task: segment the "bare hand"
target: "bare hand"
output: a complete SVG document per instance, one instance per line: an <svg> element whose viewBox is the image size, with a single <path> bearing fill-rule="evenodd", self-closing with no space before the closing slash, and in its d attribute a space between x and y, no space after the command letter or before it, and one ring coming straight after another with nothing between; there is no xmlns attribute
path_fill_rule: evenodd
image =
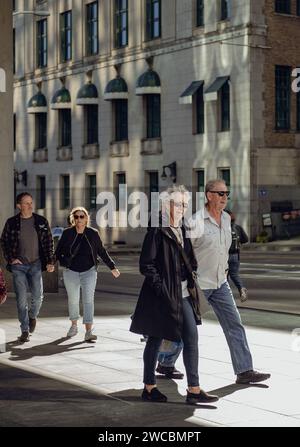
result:
<svg viewBox="0 0 300 447"><path fill-rule="evenodd" d="M115 268L116 269L111 270L112 275L116 278L117 278L121 275L120 274L119 270Z"/></svg>
<svg viewBox="0 0 300 447"><path fill-rule="evenodd" d="M11 265L22 264L20 265L24 264L18 259L14 259L11 263Z"/></svg>
<svg viewBox="0 0 300 447"><path fill-rule="evenodd" d="M46 269L48 270L46 271L50 273L54 272L55 268L54 265L50 264L47 264Z"/></svg>

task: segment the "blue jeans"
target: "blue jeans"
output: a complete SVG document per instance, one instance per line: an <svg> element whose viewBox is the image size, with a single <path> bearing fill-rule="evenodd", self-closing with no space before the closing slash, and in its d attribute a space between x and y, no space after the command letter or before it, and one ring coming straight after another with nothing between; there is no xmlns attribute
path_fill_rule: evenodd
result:
<svg viewBox="0 0 300 447"><path fill-rule="evenodd" d="M183 299L183 326L182 330L183 350L183 357L187 378L188 386L199 386L198 363L198 332L192 307L187 299ZM155 369L158 357L159 350L162 340L161 338L149 337L146 344L143 357L144 361L144 383L148 385L154 385L156 382L155 373Z"/></svg>
<svg viewBox="0 0 300 447"><path fill-rule="evenodd" d="M13 283L16 296L17 307L21 330L22 332L29 331L29 317L33 319L37 318L43 301L43 287L41 266L41 262L39 260L30 264L17 264L11 265L11 270L13 277ZM30 310L28 307L27 292L28 288L31 293L31 297Z"/></svg>
<svg viewBox="0 0 300 447"><path fill-rule="evenodd" d="M248 344L244 327L243 327L240 316L233 297L231 289L227 281L219 287L221 288L213 289L203 290L205 296L209 303L212 307L220 323L227 341L231 356L232 363L235 374L239 374L246 371L253 369L253 365L252 358ZM178 356L178 352L175 352L172 365L172 359L169 355L169 362L167 366L173 366Z"/></svg>
<svg viewBox="0 0 300 447"><path fill-rule="evenodd" d="M63 272L63 278L68 297L68 307L70 320L74 321L80 318L79 302L80 300L80 288L82 291L83 313L83 324L92 324L94 315L94 297L97 279L97 272L95 266L84 272L76 272L66 268Z"/></svg>
<svg viewBox="0 0 300 447"><path fill-rule="evenodd" d="M239 254L237 253L231 253L233 254L229 254L229 258L228 263L229 266L228 275L235 285L239 291L243 288L243 284L239 274L240 263L239 258Z"/></svg>

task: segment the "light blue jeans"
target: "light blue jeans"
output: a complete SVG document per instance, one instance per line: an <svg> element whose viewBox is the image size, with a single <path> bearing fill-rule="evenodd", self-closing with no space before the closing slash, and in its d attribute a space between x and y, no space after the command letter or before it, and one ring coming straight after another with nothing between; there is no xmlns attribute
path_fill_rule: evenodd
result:
<svg viewBox="0 0 300 447"><path fill-rule="evenodd" d="M63 274L64 282L68 297L68 301L69 319L73 321L80 319L80 310L79 306L80 296L80 288L82 291L83 315L83 324L92 324L94 315L94 298L97 279L97 272L94 266L92 268L84 272L76 272L69 269L64 269Z"/></svg>
<svg viewBox="0 0 300 447"><path fill-rule="evenodd" d="M29 331L29 317L33 319L37 318L43 301L43 287L41 266L41 262L39 260L30 264L17 264L11 265L11 273L12 271L14 289L16 294L16 298L18 314L18 318L21 324L20 325L22 332ZM31 299L30 308L28 307L27 290L31 291Z"/></svg>
<svg viewBox="0 0 300 447"><path fill-rule="evenodd" d="M215 313L223 330L230 351L232 363L235 374L239 374L246 371L254 369L252 359L246 336L245 330L242 324L239 312L235 303L231 289L227 281L219 287L221 288L203 290L205 296ZM167 366L174 366L175 362L178 357L178 344L174 344L174 356L168 355L168 363L161 362L162 365Z"/></svg>

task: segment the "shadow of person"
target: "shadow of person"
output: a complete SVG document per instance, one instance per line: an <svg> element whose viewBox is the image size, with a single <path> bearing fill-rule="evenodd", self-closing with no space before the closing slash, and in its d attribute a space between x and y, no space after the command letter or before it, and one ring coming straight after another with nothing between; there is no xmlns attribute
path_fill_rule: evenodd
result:
<svg viewBox="0 0 300 447"><path fill-rule="evenodd" d="M85 341L75 342L64 345L60 345L66 341L71 339L67 337L62 337L49 343L34 346L27 349L22 349L15 346L20 345L16 341L8 342L6 345L6 352L10 351L11 355L9 360L17 361L22 360L27 360L36 357L49 356L62 353L67 352L78 350L94 348L92 346L76 347L85 344Z"/></svg>
<svg viewBox="0 0 300 447"><path fill-rule="evenodd" d="M211 393L214 394L218 395L220 398L223 397L227 396L241 390L248 388L265 388L265 389L269 388L269 386L265 384L260 383L246 384L240 384L232 383L234 384L227 385L227 386L212 390Z"/></svg>
<svg viewBox="0 0 300 447"><path fill-rule="evenodd" d="M208 410L214 410L218 408L214 405L205 404L189 405L185 404L185 396L182 396L178 391L177 383L175 381L162 378L157 380L157 385L160 391L168 397L168 401L165 403L146 402L141 399L142 389L127 389L113 393L110 393L110 396L129 403L134 403L136 410L135 426L139 426L139 418L144 421L149 421L149 424L156 426L176 426L181 427L185 426L190 427L194 427L199 426L196 424L187 420L193 416L196 409L199 410L203 409ZM201 413L197 417L201 417Z"/></svg>

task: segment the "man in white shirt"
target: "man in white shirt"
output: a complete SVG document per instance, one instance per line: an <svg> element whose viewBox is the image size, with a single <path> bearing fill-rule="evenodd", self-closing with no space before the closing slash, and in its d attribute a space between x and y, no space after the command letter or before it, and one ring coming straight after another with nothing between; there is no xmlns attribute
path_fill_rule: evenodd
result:
<svg viewBox="0 0 300 447"><path fill-rule="evenodd" d="M208 302L212 307L221 325L225 335L230 352L234 371L237 376L236 383L254 383L263 381L270 378L270 374L263 373L253 370L252 358L248 344L245 331L230 287L227 280L228 260L228 255L232 240L231 235L231 221L230 217L224 210L226 207L229 194L226 184L223 180L210 180L206 185L205 192L207 201L204 211L202 215L204 219L204 232L201 236L193 240L193 245L198 265L198 280ZM197 213L195 217L197 221Z"/></svg>

